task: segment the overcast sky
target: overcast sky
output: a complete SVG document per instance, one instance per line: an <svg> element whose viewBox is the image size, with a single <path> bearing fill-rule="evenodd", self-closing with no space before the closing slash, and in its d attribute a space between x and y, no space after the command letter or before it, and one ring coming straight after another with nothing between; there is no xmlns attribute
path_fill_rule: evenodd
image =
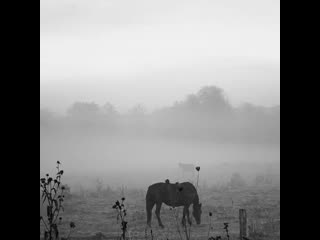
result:
<svg viewBox="0 0 320 240"><path fill-rule="evenodd" d="M40 93L41 107L48 107L56 111L64 111L68 105L77 100L84 101L94 101L100 104L111 101L121 112L138 103L143 103L149 110L171 104L176 100L182 100L186 94L193 93L205 85L217 85L225 90L231 102L236 105L245 102L268 106L280 103L280 1L262 0L154 0L40 0Z"/></svg>

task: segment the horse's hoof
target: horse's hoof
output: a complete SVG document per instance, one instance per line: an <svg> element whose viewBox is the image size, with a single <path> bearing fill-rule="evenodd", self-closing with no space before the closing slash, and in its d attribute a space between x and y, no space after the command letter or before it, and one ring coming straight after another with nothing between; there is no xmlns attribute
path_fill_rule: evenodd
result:
<svg viewBox="0 0 320 240"><path fill-rule="evenodd" d="M160 228L164 229L165 228L164 225L161 224L160 226L159 224Z"/></svg>

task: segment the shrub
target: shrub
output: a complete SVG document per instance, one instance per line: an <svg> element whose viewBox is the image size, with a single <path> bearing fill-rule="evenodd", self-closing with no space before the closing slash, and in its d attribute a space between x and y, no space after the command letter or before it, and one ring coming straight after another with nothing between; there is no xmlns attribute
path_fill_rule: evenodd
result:
<svg viewBox="0 0 320 240"><path fill-rule="evenodd" d="M61 210L64 212L63 203L65 196L65 192L66 188L62 185L61 180L64 171L59 168L61 164L58 160L57 165L57 173L55 178L50 177L49 174L46 174L46 177L40 179L40 184L41 198L42 204L46 204L46 218L40 215L40 222L42 222L45 228L44 235L44 239L47 240L59 239L59 235L58 224L61 223L62 217L60 217ZM75 228L75 224L71 221L70 226L69 238L71 230Z"/></svg>
<svg viewBox="0 0 320 240"><path fill-rule="evenodd" d="M126 198L122 197L121 202L117 200L113 206L113 209L116 209L118 213L117 218L118 221L120 218L121 224L121 228L122 232L121 239L125 240L126 239L127 227L128 222L126 221L127 211L124 204L125 199Z"/></svg>

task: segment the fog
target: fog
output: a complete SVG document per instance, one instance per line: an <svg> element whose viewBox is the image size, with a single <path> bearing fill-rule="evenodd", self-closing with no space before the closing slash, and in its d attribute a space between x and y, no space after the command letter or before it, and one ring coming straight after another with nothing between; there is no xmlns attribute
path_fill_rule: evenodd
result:
<svg viewBox="0 0 320 240"><path fill-rule="evenodd" d="M278 184L280 164L280 2L267 0L261 1L246 0L200 1L102 0L87 1L83 0L40 0L40 154L41 174L54 171L56 161L60 161L65 171L65 181L74 189L94 186L98 178L102 179L105 186L123 186L144 188L154 182L163 181L168 178L172 181L195 181L195 177L181 171L177 163L189 163L201 166L200 184L214 185L227 183L235 172L239 173L250 183L258 175L270 175Z"/></svg>
<svg viewBox="0 0 320 240"><path fill-rule="evenodd" d="M182 67L174 66L168 69L148 71L148 66L146 63L146 72L127 76L120 76L111 76L98 75L94 72L89 76L84 75L75 78L67 77L53 77L43 78L40 84L40 89L41 107L49 107L50 109L63 114L71 104L76 101L93 101L101 105L108 101L112 102L115 107L121 112L126 112L135 105L143 103L148 111L170 105L179 99L183 99L186 95L194 92L206 85L216 85L224 89L228 94L229 101L234 105L238 106L246 102L253 103L257 105L270 106L278 105L280 102L280 65L276 62L264 61L257 59L236 58L216 60L209 58Z"/></svg>
<svg viewBox="0 0 320 240"><path fill-rule="evenodd" d="M258 105L271 106L279 104L280 100L280 2L267 0L259 1L245 0L240 2L235 0L213 1L201 0L197 1L181 0L172 1L142 0L133 1L127 0L96 0L90 1L80 0L40 0L40 89L41 107L48 107L52 110L62 113L75 101L93 101L99 104L103 104L108 101L115 105L120 112L125 112L135 104L143 103L149 111L168 105L190 93L194 92L206 85L215 85L223 88L234 105L239 105L248 102Z"/></svg>
<svg viewBox="0 0 320 240"><path fill-rule="evenodd" d="M135 187L146 189L148 185L157 182L162 182L166 179L176 182L190 181L195 182L195 177L189 173L184 175L178 167L178 162L195 164L202 167L200 184L210 186L228 183L233 173L238 172L250 182L258 175L272 174L278 183L280 150L278 146L241 144L220 144L196 142L152 139L142 140L119 138L108 139L100 137L96 138L64 137L54 137L41 140L41 168L43 172L54 169L56 159L60 159L66 172L65 181L77 191L80 186L91 188L95 187L96 179L101 178L105 186L118 187L122 186Z"/></svg>
<svg viewBox="0 0 320 240"><path fill-rule="evenodd" d="M106 185L144 188L151 183L168 179L172 181L195 181L195 175L181 172L178 163L189 163L202 168L200 184L211 185L226 184L234 173L240 173L248 182L252 182L256 176L269 174L275 182L279 182L280 160L280 106L268 107L258 106L247 103L238 107L231 105L225 92L221 88L214 86L205 86L196 92L188 95L173 104L148 113L142 105L138 105L124 113L119 113L111 103L107 103L101 106L93 102L76 102L70 106L65 114L57 114L44 109L40 109L40 156L41 170L44 172L52 170L57 160L63 163L68 183L75 189L82 187L94 187L98 178Z"/></svg>

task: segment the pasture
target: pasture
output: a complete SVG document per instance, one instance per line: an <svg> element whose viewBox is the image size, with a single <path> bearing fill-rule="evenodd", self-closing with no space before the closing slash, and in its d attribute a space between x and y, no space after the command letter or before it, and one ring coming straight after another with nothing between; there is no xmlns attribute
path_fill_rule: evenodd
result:
<svg viewBox="0 0 320 240"><path fill-rule="evenodd" d="M144 139L112 138L89 136L85 137L81 136L73 137L53 134L49 137L42 136L40 148L41 166L40 176L51 173L57 159L62 161L65 174L62 182L69 185L71 189L71 196L66 198L64 204L65 211L61 215L63 219L59 228L63 237L68 233L70 220L76 224L70 239L78 240L109 239L118 239L121 233L120 223L117 219L117 212L112 207L115 201L124 197L127 209L128 233L131 239L152 239L149 231L145 232L147 220L145 205L145 199L148 186L156 182L164 182L167 178L173 183L177 182L190 181L196 185L197 179L197 173L191 173L179 167L179 163L201 165L198 193L202 204L202 218L201 225L193 224L191 230L191 239L208 239L209 222L213 222L210 236L226 238L224 223L229 223L230 239L239 239L239 209L243 208L247 210L250 239L263 240L280 239L280 150L278 146L255 145L216 144L203 142L173 141L154 139ZM181 228L182 207L172 210L164 204L161 210L161 218L165 228L161 229L158 225L153 209L152 223L153 239L163 240L181 239L178 233L177 227ZM262 176L268 176L273 181L264 181ZM174 210L179 216L177 225ZM211 221L209 215L212 211Z"/></svg>
<svg viewBox="0 0 320 240"><path fill-rule="evenodd" d="M239 239L239 218L238 212L240 208L246 209L248 214L248 222L250 239L280 239L280 187L275 185L265 185L263 186L250 186L239 188L231 188L226 186L200 187L199 192L200 200L203 205L202 220L201 225L193 224L191 228L191 239L208 239L208 233L210 220L209 213L212 213L211 221L212 225L210 232L210 236L222 236L222 239L227 239L223 227L225 222L229 223L229 229L230 239ZM76 227L72 233L70 239L88 240L99 239L118 239L121 233L120 227L120 223L117 219L117 212L112 207L115 201L125 195L126 199L125 201L127 210L128 232L129 239L151 239L150 230L146 232L145 189L121 189L103 188L99 191L92 189L84 190L77 192L73 192L70 197L66 198L65 205L65 212L61 215L63 219L60 226L61 232L63 236L69 232L69 221L75 222ZM178 225L183 234L183 229L180 223L182 212L182 208L171 209L165 205L162 205L161 216L165 228L161 229L157 223L154 211L152 221L153 239L180 239L177 229ZM176 222L175 213L179 215L178 224Z"/></svg>

